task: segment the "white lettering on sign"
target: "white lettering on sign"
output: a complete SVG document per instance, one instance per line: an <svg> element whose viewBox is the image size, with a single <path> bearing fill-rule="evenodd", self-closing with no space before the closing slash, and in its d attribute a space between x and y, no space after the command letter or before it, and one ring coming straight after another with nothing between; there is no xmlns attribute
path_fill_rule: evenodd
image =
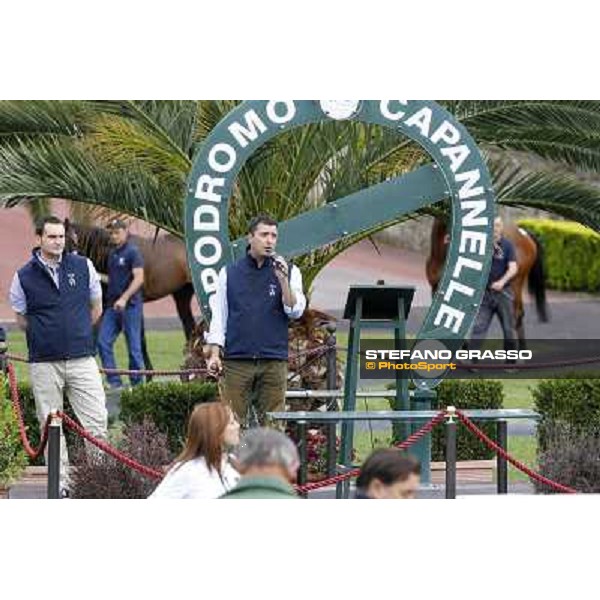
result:
<svg viewBox="0 0 600 600"><path fill-rule="evenodd" d="M253 109L246 112L244 116L245 125L235 122L229 125L228 129L241 148L245 148L249 142L254 141L258 138L259 133L263 133L267 130L266 126L257 114Z"/></svg>
<svg viewBox="0 0 600 600"><path fill-rule="evenodd" d="M266 108L267 116L274 124L282 124L287 123L293 119L296 113L296 109L294 101L268 101ZM282 104L284 109L283 114L280 109Z"/></svg>
<svg viewBox="0 0 600 600"><path fill-rule="evenodd" d="M222 188L225 182L224 178L214 178L206 174L202 174L199 178L196 187L195 198L201 200L207 200L213 202L221 202L222 196L214 191L217 186Z"/></svg>
<svg viewBox="0 0 600 600"><path fill-rule="evenodd" d="M216 264L221 259L222 253L222 246L220 240L213 236L203 236L196 241L194 248L194 254L197 262L203 266L211 266ZM207 247L212 249L212 254L205 256L204 251Z"/></svg>
<svg viewBox="0 0 600 600"><path fill-rule="evenodd" d="M219 173L226 173L230 171L235 164L237 157L236 151L230 144L224 143L217 143L209 150L208 163L210 168ZM223 162L219 159L225 154L225 161Z"/></svg>
<svg viewBox="0 0 600 600"><path fill-rule="evenodd" d="M459 236L458 256L454 260L452 276L444 293L444 301L435 317L434 324L448 329L458 334L466 313L460 307L460 302L473 297L477 288L473 286L477 278L476 273L483 271L484 261L474 259L484 257L489 246L488 240L489 232L481 229L489 227L489 200L485 194L485 189L482 183L482 171L472 165L473 145L463 139L460 128L445 117L436 122L439 114L429 106L417 101L407 102L402 100L400 107L390 107L391 101L380 101L379 108L381 115L391 122L410 128L416 132L416 139L422 136L426 148L432 144L438 147L441 158L446 162L453 177L454 189L460 203L460 218L455 220L456 228L452 233Z"/></svg>
<svg viewBox="0 0 600 600"><path fill-rule="evenodd" d="M197 207L194 212L194 224L193 226L195 231L219 231L220 227L219 210L213 205L205 204Z"/></svg>

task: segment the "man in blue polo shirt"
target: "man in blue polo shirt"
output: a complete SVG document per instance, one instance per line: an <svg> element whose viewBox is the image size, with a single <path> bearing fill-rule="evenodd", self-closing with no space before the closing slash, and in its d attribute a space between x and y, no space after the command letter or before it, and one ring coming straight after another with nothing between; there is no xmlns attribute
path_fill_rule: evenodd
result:
<svg viewBox="0 0 600 600"><path fill-rule="evenodd" d="M143 370L142 337L143 305L142 288L144 280L144 265L142 256L138 248L129 241L127 227L124 221L115 218L107 226L114 249L110 253L108 260L108 276L107 307L103 316L98 337L98 348L104 369L116 369L113 345L120 332L124 332L128 350L130 370ZM107 381L112 388L121 387L121 377L115 374L107 374ZM142 375L130 375L131 384L136 385L142 382Z"/></svg>
<svg viewBox="0 0 600 600"><path fill-rule="evenodd" d="M514 296L509 282L514 278L518 270L514 245L503 236L503 222L500 216L495 218L494 225L494 235L492 265L489 273L488 284L473 329L470 347L476 349L480 347L486 335L494 315L498 316L504 334L504 348L508 350L517 348L517 338L515 329L514 306Z"/></svg>

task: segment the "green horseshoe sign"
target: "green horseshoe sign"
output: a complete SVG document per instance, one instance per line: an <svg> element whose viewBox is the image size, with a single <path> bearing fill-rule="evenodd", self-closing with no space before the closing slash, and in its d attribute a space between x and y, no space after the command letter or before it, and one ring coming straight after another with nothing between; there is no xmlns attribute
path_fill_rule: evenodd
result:
<svg viewBox="0 0 600 600"><path fill-rule="evenodd" d="M220 269L245 252L245 240L229 240L228 223L228 204L236 178L244 164L254 152L274 136L299 126L331 120L354 120L390 128L417 142L435 162L405 175L368 188L280 224L278 252L287 257L292 258L417 209L450 198L452 207L451 238L445 270L440 285L418 335L418 341L443 340L452 346L463 341L468 334L484 293L491 261L491 245L493 234L494 195L488 170L475 143L465 128L446 110L432 101L387 100L381 101L308 101L271 100L243 102L226 116L206 139L195 160L188 184L185 218L187 252L195 289L204 312L209 315Z"/></svg>

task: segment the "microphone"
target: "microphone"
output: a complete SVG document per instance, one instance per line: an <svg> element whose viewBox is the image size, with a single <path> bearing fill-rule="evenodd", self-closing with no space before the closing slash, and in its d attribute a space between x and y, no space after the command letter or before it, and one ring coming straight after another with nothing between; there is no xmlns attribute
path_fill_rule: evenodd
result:
<svg viewBox="0 0 600 600"><path fill-rule="evenodd" d="M272 254L273 265L274 269L278 271L287 276L288 272L288 266L287 262L283 256L276 254Z"/></svg>

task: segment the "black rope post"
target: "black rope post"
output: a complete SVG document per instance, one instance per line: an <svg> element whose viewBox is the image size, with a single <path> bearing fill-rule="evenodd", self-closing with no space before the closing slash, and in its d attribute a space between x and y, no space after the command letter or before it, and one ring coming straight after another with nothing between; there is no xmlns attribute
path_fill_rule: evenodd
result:
<svg viewBox="0 0 600 600"><path fill-rule="evenodd" d="M498 453L497 456L497 494L508 494L508 465L506 459ZM496 429L497 437L497 443L503 450L507 451L508 433L507 420L501 419L497 421Z"/></svg>
<svg viewBox="0 0 600 600"><path fill-rule="evenodd" d="M298 474L298 484L301 486L307 484L308 466L307 439L307 421L298 421L297 424L298 444L298 448L300 463ZM302 493L302 497L306 497L306 493Z"/></svg>
<svg viewBox="0 0 600 600"><path fill-rule="evenodd" d="M327 352L326 356L327 390L337 390L337 356L336 323L328 323L327 330L329 334L326 341ZM326 425L327 435L327 476L331 477L336 474L337 456L337 427L336 423L331 423ZM330 398L327 403L327 411L338 411L338 405L337 398Z"/></svg>
<svg viewBox="0 0 600 600"><path fill-rule="evenodd" d="M457 452L456 441L457 437L456 416L456 411L455 407L447 407L446 416L447 417L445 430L446 460L445 466L446 468L445 477L446 499L456 499L456 472Z"/></svg>
<svg viewBox="0 0 600 600"><path fill-rule="evenodd" d="M61 426L61 419L54 413L52 413L48 434L48 449L47 462L48 466L47 499L60 499L60 448Z"/></svg>
<svg viewBox="0 0 600 600"><path fill-rule="evenodd" d="M0 371L6 375L7 371L8 364L6 354L7 353L6 334L4 328L0 326Z"/></svg>

